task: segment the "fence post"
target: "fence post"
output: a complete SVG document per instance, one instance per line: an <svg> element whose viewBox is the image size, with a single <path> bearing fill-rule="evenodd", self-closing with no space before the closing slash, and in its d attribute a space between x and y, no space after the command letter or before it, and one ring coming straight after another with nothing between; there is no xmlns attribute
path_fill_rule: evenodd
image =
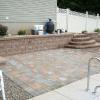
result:
<svg viewBox="0 0 100 100"><path fill-rule="evenodd" d="M96 23L96 29L100 28L98 26L99 17L99 14L97 14Z"/></svg>
<svg viewBox="0 0 100 100"><path fill-rule="evenodd" d="M60 11L58 10L61 9L57 7L57 10L56 15L57 13L56 22L56 29L59 29L60 25L59 21L58 20Z"/></svg>
<svg viewBox="0 0 100 100"><path fill-rule="evenodd" d="M85 31L87 31L87 27L88 21L87 23L88 19L88 11L86 11L86 18L85 27Z"/></svg>
<svg viewBox="0 0 100 100"><path fill-rule="evenodd" d="M68 28L69 22L68 24L69 17L70 9L66 9L66 25L67 33L69 30L69 26Z"/></svg>

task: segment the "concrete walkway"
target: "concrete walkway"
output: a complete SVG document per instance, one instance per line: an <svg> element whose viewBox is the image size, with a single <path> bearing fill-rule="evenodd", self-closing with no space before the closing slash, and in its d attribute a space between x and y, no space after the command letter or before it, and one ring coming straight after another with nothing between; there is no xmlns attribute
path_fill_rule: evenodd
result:
<svg viewBox="0 0 100 100"><path fill-rule="evenodd" d="M47 93L36 97L32 99L29 100L100 100L100 89L98 89L96 94L92 94L93 91L95 86L98 85L100 85L100 74L97 74L92 76L91 77L90 83L91 81L90 88L90 89L87 93L86 88L86 82L87 84L86 78L70 84L63 87Z"/></svg>

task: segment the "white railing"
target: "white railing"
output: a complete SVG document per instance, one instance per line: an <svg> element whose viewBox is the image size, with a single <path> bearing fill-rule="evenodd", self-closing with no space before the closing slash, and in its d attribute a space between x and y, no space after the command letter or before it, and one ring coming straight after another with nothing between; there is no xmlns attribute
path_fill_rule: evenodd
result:
<svg viewBox="0 0 100 100"><path fill-rule="evenodd" d="M4 81L3 77L3 73L0 69L0 90L1 96L3 100L6 100L6 98L4 86Z"/></svg>
<svg viewBox="0 0 100 100"><path fill-rule="evenodd" d="M87 13L81 13L74 11L69 10L71 9L65 9L57 8L57 29L63 29L68 31L69 32L81 32L85 30L89 32L93 32L95 29L100 28L100 17L98 13L97 16L93 15L89 15L87 11L85 12Z"/></svg>
<svg viewBox="0 0 100 100"><path fill-rule="evenodd" d="M90 76L91 66L91 62L96 59L97 60L100 62L100 58L98 57L93 57L89 59L88 66L87 81L87 86L86 90L88 91L90 88ZM97 85L94 89L93 93L95 94L98 88L100 88L100 84L98 87Z"/></svg>

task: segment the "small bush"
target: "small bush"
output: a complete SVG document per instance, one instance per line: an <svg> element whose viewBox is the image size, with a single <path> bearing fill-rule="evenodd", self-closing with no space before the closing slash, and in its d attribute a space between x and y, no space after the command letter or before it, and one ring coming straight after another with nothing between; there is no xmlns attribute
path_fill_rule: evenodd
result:
<svg viewBox="0 0 100 100"><path fill-rule="evenodd" d="M26 30L19 30L18 33L18 35L26 35Z"/></svg>
<svg viewBox="0 0 100 100"><path fill-rule="evenodd" d="M83 31L81 32L83 33L87 33L87 31L85 30Z"/></svg>
<svg viewBox="0 0 100 100"><path fill-rule="evenodd" d="M100 32L100 29L98 28L93 31L95 32Z"/></svg>
<svg viewBox="0 0 100 100"><path fill-rule="evenodd" d="M0 36L4 36L8 34L7 33L8 27L0 24Z"/></svg>

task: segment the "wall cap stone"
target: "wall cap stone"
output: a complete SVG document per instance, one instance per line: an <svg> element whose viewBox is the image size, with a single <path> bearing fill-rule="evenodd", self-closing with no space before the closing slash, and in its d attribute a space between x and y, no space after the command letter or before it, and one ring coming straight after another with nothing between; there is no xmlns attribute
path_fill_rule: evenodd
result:
<svg viewBox="0 0 100 100"><path fill-rule="evenodd" d="M75 34L73 33L68 33L66 34L56 34L42 35L27 35L19 36L19 35L7 37L2 37L1 36L0 41L11 40L22 39L35 38L42 38L55 37L68 36L73 36Z"/></svg>

